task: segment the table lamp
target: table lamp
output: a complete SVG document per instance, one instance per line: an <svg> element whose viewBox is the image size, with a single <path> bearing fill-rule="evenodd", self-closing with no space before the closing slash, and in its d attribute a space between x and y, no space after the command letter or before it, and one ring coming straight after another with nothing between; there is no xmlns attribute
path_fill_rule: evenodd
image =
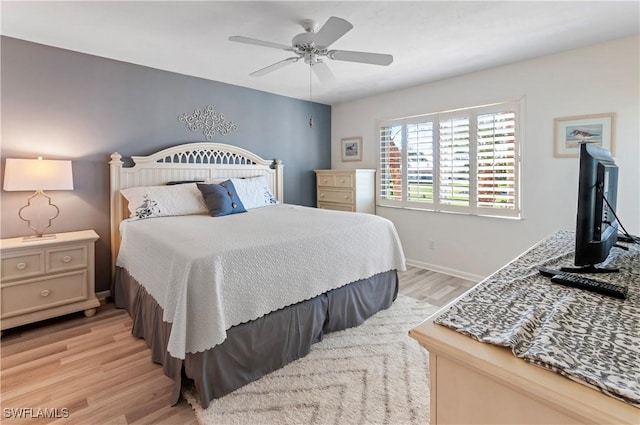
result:
<svg viewBox="0 0 640 425"><path fill-rule="evenodd" d="M45 194L44 190L73 190L72 162L68 160L45 160L40 157L36 159L18 159L6 158L4 180L3 190L8 191L35 191L28 199L27 204L21 208L18 213L19 218L26 222L28 227L35 232L36 236L24 237L24 241L46 238L55 238L55 235L44 235L44 231L51 226L52 221L59 216L59 208L51 202L51 197ZM55 210L55 214L48 219L48 223L42 230L32 226L31 221L22 216L23 210L31 205L32 200L38 196L43 196Z"/></svg>

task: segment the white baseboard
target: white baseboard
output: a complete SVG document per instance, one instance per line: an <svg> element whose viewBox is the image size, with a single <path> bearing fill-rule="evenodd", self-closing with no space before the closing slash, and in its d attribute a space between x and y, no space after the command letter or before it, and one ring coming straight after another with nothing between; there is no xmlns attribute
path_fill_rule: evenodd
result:
<svg viewBox="0 0 640 425"><path fill-rule="evenodd" d="M486 277L458 270L440 266L415 260L410 259L406 259L406 264L412 266L430 270L441 273L477 282L481 281Z"/></svg>

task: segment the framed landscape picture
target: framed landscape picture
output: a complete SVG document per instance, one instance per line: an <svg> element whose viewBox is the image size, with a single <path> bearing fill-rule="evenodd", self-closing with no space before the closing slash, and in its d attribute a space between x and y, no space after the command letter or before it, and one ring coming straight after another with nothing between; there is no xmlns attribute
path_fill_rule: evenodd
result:
<svg viewBox="0 0 640 425"><path fill-rule="evenodd" d="M614 155L614 127L615 113L606 113L608 114L589 115L559 118L554 119L554 157L577 157L579 152L579 144L582 142L592 143L608 150Z"/></svg>
<svg viewBox="0 0 640 425"><path fill-rule="evenodd" d="M362 161L362 137L351 137L341 139L341 145L342 161Z"/></svg>

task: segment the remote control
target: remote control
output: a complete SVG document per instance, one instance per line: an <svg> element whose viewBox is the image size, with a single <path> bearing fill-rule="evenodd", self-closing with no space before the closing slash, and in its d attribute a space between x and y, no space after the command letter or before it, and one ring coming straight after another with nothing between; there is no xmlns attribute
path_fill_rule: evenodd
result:
<svg viewBox="0 0 640 425"><path fill-rule="evenodd" d="M562 272L558 270L541 267L539 270L540 274L546 277L548 277L550 278L561 273L563 273Z"/></svg>
<svg viewBox="0 0 640 425"><path fill-rule="evenodd" d="M577 288L620 299L626 299L627 292L627 288L625 287L569 273L546 268L540 268L539 271L543 276L550 277L552 282L566 286Z"/></svg>

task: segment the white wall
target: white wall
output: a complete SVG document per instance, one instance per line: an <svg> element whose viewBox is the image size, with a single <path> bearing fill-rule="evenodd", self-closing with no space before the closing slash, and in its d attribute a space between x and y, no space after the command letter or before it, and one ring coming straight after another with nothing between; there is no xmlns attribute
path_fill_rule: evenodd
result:
<svg viewBox="0 0 640 425"><path fill-rule="evenodd" d="M477 278L487 276L536 242L558 229L574 229L577 198L578 158L554 158L553 153L553 118L612 112L616 114L614 155L619 168L618 215L628 231L634 234L640 234L640 96L639 37L632 37L492 69L338 105L332 106L332 168L377 168L376 121L519 98L524 98L522 152L522 220L514 220L378 207L377 214L391 219L396 225L409 263L465 277ZM363 135L363 162L343 162L340 158L340 138ZM434 250L428 247L429 240L434 241Z"/></svg>

